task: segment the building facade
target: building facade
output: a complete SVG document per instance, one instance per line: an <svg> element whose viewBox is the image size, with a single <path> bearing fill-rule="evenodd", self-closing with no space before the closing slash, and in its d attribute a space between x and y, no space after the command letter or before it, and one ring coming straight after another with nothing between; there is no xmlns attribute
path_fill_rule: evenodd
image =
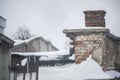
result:
<svg viewBox="0 0 120 80"><path fill-rule="evenodd" d="M7 37L3 34L4 32L4 26L5 24L4 19L2 22L2 18L3 19L5 18L0 17L0 80L10 80L10 75L11 61L11 53L10 55L11 49L13 46L14 41L13 41Z"/></svg>

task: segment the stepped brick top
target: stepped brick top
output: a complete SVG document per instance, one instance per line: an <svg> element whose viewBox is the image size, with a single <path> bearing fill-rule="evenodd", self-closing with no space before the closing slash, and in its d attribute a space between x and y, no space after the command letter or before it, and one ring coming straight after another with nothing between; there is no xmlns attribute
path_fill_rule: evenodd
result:
<svg viewBox="0 0 120 80"><path fill-rule="evenodd" d="M67 34L68 33L81 33L79 32L84 33L91 33L89 32L93 33L92 32L96 33L103 32L109 32L109 29L65 29L63 32Z"/></svg>
<svg viewBox="0 0 120 80"><path fill-rule="evenodd" d="M116 40L120 40L120 37L118 37L110 33L110 30L106 28L102 29L64 29L63 33L67 34L68 37L70 37L70 34L73 34L78 35L76 34L80 35L78 34L84 34L97 33L106 33L107 36Z"/></svg>

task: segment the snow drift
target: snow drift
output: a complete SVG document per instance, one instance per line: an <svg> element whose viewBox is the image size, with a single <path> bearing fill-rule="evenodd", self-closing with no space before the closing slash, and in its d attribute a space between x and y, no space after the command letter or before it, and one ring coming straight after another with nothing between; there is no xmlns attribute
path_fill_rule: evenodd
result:
<svg viewBox="0 0 120 80"><path fill-rule="evenodd" d="M78 80L93 79L112 79L116 77L120 77L120 73L116 71L113 70L104 72L102 69L102 67L97 64L91 57L91 55L85 60L87 61L84 61L80 64L74 64L76 63L71 64L67 64L62 66L55 66L49 67L51 66L45 67L39 67L39 80ZM26 56L48 56L50 60L51 59L55 59L56 58L55 56L63 55L67 55L70 53L68 52L67 52L63 50L63 51L47 52L41 52L25 53L18 53L16 52L11 54L16 54ZM74 59L75 58L74 54L71 58L70 56L70 59ZM26 60L24 60L22 61L23 65L25 64ZM30 78L29 77L29 73L27 73L26 77ZM19 74L18 80L22 80L19 78L23 75L20 76ZM29 80L28 78L27 80Z"/></svg>
<svg viewBox="0 0 120 80"><path fill-rule="evenodd" d="M115 77L120 77L120 73L116 71L108 71L104 72L100 66L92 59L91 60L91 56L85 61L84 61L80 64L69 64L62 66L46 67L39 67L39 76L40 80L78 80L93 79L111 79Z"/></svg>

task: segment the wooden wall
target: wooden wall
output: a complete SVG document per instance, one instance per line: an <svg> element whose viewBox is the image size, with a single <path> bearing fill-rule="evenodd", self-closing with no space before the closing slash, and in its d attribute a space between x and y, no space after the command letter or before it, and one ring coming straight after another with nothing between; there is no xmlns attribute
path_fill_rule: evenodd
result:
<svg viewBox="0 0 120 80"><path fill-rule="evenodd" d="M9 44L2 40L0 40L0 80L9 80L10 76L10 62L11 64L10 60L11 62L10 58L9 49Z"/></svg>

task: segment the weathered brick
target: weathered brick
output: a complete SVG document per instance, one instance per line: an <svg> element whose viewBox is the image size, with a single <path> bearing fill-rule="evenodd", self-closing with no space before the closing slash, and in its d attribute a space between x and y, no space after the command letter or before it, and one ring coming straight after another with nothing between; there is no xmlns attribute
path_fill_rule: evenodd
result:
<svg viewBox="0 0 120 80"><path fill-rule="evenodd" d="M85 23L86 27L105 27L105 21L104 17L106 13L104 10L100 10L96 11L84 11L85 15Z"/></svg>

